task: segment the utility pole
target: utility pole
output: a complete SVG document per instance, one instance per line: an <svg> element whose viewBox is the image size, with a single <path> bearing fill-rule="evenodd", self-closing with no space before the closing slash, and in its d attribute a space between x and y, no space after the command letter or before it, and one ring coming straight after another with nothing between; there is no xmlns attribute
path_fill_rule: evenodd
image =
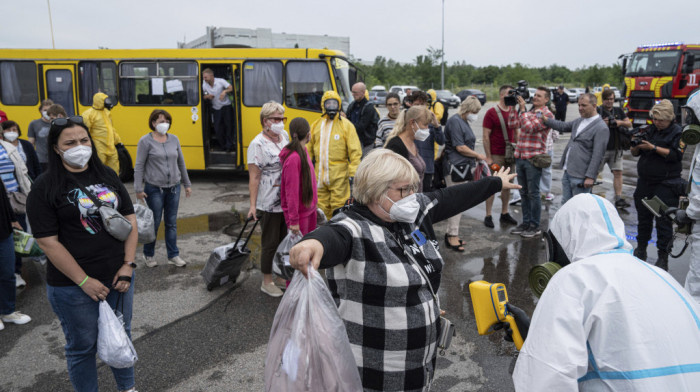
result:
<svg viewBox="0 0 700 392"><path fill-rule="evenodd" d="M445 87L444 84L444 0L442 0L442 39L441 60L441 88L443 91Z"/></svg>
<svg viewBox="0 0 700 392"><path fill-rule="evenodd" d="M53 29L51 11L50 0L47 0L48 12L50 25L52 44L52 48L55 49L54 33Z"/></svg>

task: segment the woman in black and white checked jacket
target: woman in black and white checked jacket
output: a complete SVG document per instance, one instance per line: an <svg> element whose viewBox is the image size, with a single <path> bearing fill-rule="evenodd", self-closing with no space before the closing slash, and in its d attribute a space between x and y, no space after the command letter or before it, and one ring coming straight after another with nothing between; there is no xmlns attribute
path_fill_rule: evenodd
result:
<svg viewBox="0 0 700 392"><path fill-rule="evenodd" d="M422 194L416 194L419 178L413 166L404 158L390 150L378 149L366 156L358 167L354 184L355 205L337 215L327 224L310 233L290 251L290 264L306 274L309 260L315 268L329 268L326 274L330 289L345 325L365 391L420 391L428 389L433 377L440 310L433 298L431 288L438 291L443 263L432 224L464 211L482 202L502 189L520 187L509 182L515 175L502 171L491 177Z"/></svg>

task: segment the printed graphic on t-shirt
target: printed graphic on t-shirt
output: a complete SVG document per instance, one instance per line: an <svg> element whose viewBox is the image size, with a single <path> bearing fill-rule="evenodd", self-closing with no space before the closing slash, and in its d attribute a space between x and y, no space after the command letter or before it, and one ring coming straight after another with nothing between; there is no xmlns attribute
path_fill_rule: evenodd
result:
<svg viewBox="0 0 700 392"><path fill-rule="evenodd" d="M69 192L67 197L70 204L77 206L80 212L80 219L81 223L87 232L91 234L97 234L102 228L101 218L93 201L79 188L75 188ZM115 209L118 209L118 199L113 191L102 184L97 184L86 187L93 197L99 199L104 205L108 205Z"/></svg>

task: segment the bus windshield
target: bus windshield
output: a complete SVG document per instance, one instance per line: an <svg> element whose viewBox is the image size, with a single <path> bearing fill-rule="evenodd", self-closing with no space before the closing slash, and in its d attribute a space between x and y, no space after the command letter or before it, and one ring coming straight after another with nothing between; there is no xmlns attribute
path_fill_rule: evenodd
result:
<svg viewBox="0 0 700 392"><path fill-rule="evenodd" d="M343 111L346 111L349 104L352 100L351 89L352 85L357 81L357 69L345 60L334 56L332 59L332 66L335 80L339 94L341 98Z"/></svg>
<svg viewBox="0 0 700 392"><path fill-rule="evenodd" d="M636 76L674 76L677 72L681 51L664 51L638 52L633 54L625 76L635 77Z"/></svg>

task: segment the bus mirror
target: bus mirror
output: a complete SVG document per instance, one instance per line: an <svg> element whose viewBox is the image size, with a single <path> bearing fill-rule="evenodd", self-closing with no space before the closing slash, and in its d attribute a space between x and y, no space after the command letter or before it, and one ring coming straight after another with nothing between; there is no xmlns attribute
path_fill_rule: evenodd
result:
<svg viewBox="0 0 700 392"><path fill-rule="evenodd" d="M689 74L693 72L695 60L695 55L692 53L686 53L686 55L684 63L683 73Z"/></svg>
<svg viewBox="0 0 700 392"><path fill-rule="evenodd" d="M622 62L622 72L623 78L626 73L627 62L627 58L625 57Z"/></svg>

